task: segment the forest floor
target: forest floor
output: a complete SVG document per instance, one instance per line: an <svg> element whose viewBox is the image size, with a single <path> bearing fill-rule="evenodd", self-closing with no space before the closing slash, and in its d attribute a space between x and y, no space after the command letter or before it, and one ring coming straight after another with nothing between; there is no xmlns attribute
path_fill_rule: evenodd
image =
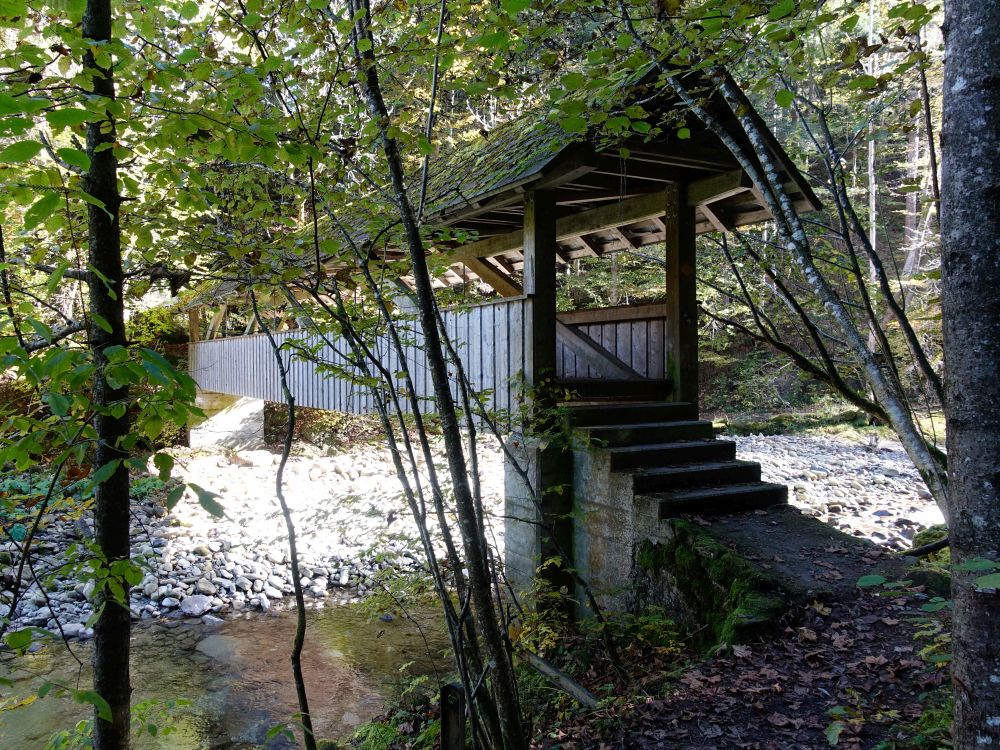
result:
<svg viewBox="0 0 1000 750"><path fill-rule="evenodd" d="M807 605L789 613L787 628L773 640L746 646L723 647L708 658L672 646L630 645L625 656L632 686L619 686L607 657L595 652L597 645L564 647L561 664L598 695L617 692L628 697L606 700L597 711L573 713L550 701L539 718L534 748L580 750L671 748L678 750L811 750L834 747L856 750L948 747L947 671L938 661L947 651L947 631L940 615L922 611L929 598L919 590L879 589L839 601Z"/></svg>

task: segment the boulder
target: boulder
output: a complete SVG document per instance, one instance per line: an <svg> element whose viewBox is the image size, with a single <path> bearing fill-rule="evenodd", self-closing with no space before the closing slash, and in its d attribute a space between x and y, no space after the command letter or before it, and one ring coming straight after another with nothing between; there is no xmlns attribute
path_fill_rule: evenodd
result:
<svg viewBox="0 0 1000 750"><path fill-rule="evenodd" d="M201 594L197 594L186 597L181 603L180 606L181 611L186 615L193 617L201 617L210 610L212 605L210 597Z"/></svg>

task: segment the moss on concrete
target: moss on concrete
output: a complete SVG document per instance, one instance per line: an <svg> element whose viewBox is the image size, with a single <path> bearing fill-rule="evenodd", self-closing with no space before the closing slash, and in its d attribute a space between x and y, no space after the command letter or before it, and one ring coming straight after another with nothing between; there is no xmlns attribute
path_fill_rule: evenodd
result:
<svg viewBox="0 0 1000 750"><path fill-rule="evenodd" d="M660 543L645 541L637 551L636 564L641 571L652 578L666 576L688 610L695 638L701 645L709 646L721 643L744 643L758 639L773 632L779 620L788 610L791 598L776 578L767 574L699 527L689 522L676 519L670 522L671 535L668 541Z"/></svg>

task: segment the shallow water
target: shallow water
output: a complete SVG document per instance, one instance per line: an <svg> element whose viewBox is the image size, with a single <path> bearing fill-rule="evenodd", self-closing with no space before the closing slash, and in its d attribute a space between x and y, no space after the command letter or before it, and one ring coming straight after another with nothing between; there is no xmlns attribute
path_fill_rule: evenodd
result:
<svg viewBox="0 0 1000 750"><path fill-rule="evenodd" d="M299 746L282 735L267 741L267 732L278 723L293 726L298 709L289 658L295 623L293 611L228 621L214 628L176 621L135 627L132 644L133 705L146 701L189 700L191 705L174 709L168 722L154 708L148 720L160 727L170 724L172 733L143 734L134 745L140 750L243 750L260 747L276 750ZM440 656L447 647L447 638L430 612L416 614L421 629L405 618L372 621L352 607L337 606L309 613L309 628L303 663L316 735L321 738L343 737L381 711L383 700L406 674L429 674L448 667ZM90 644L74 644L74 651L85 666L80 667L61 643L21 657L6 654L0 666L0 675L16 680L14 688L0 687L0 706L5 698L29 698L46 681L78 689L90 688ZM4 750L41 750L54 731L67 730L90 715L90 709L54 688L47 696L13 711L0 712L0 747Z"/></svg>

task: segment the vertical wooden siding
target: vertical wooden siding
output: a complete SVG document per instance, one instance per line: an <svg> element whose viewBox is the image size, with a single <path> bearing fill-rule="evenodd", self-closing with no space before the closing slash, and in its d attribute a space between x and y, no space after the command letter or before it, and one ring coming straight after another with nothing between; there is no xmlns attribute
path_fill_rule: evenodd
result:
<svg viewBox="0 0 1000 750"><path fill-rule="evenodd" d="M666 309L663 305L648 305L634 308L610 308L563 314L559 316L562 322L593 340L594 342L645 378L659 380L664 378L665 336L664 322ZM557 370L559 377L569 379L605 379L564 344L558 343L557 348Z"/></svg>
<svg viewBox="0 0 1000 750"><path fill-rule="evenodd" d="M515 377L523 368L524 298L510 298L487 304L442 312L446 328L474 390L482 394L490 410L505 410L517 405ZM289 369L289 387L299 406L363 414L375 412L375 402L364 382L358 382L362 372L350 363L350 346L341 338L324 344L318 335L298 330L273 334ZM274 355L265 333L190 343L189 351L189 372L203 390L279 402L283 400ZM401 345L416 396L424 411L434 411L433 387L426 363L423 333L417 321L407 320L400 325ZM388 335L381 334L367 342L386 371L395 375L403 370L399 354ZM457 367L449 366L453 398L459 396ZM408 399L401 402L408 413L411 409ZM311 357L325 366L317 366Z"/></svg>
<svg viewBox="0 0 1000 750"><path fill-rule="evenodd" d="M519 400L517 384L525 360L525 298L518 297L467 308L443 311L445 326L460 357L467 377L490 409L503 412L517 409ZM350 363L350 348L342 338L325 345L316 334L292 331L273 334L289 368L289 386L299 406L363 414L375 412L375 402L367 387L357 380L361 373ZM256 334L191 343L189 372L203 390L279 402L283 401L277 367L266 334ZM655 305L631 310L623 321L621 308L607 310L607 321L600 320L604 311L592 310L583 316L573 313L559 317L646 378L664 378L664 306ZM403 353L410 372L416 396L425 411L434 411L433 388L426 364L423 333L417 321L407 320L399 327ZM597 380L600 376L563 344L557 344L557 375L562 378ZM399 354L385 333L368 342L389 374L401 372ZM459 394L456 367L449 367L454 398ZM308 351L332 371L321 368L298 353ZM404 410L410 412L410 402L403 400Z"/></svg>

